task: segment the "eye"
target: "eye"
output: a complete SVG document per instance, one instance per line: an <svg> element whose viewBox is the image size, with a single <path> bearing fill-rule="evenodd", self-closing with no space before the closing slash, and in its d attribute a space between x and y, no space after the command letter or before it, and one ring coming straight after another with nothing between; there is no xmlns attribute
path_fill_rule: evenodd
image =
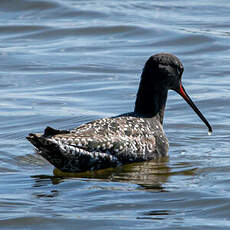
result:
<svg viewBox="0 0 230 230"><path fill-rule="evenodd" d="M177 67L177 72L179 76L181 76L184 70L183 67L179 66L181 67Z"/></svg>
<svg viewBox="0 0 230 230"><path fill-rule="evenodd" d="M181 71L179 67L177 67L176 70L177 70L177 74L180 76L181 75Z"/></svg>

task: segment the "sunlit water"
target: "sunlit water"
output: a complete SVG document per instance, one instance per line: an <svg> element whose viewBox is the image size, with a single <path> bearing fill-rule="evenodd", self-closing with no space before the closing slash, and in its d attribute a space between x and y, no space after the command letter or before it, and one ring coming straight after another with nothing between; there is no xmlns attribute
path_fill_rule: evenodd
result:
<svg viewBox="0 0 230 230"><path fill-rule="evenodd" d="M1 0L0 35L0 104L1 108L0 119L1 130L0 135L0 229L135 229L228 229L230 225L230 145L229 124L230 100L229 87L230 65L230 32L229 23L230 1L192 1L184 3L180 1L115 1L34 0L34 1ZM181 97L170 91L165 116L165 130L170 142L169 158L153 162L133 164L118 168L74 175L64 175L54 169L50 164L34 153L32 146L24 139L29 132L40 132L48 125L58 128L68 129L93 119L110 116L132 111L141 71L146 60L151 55L162 51L172 53L178 56L184 64L185 69L183 77L184 86L197 105L210 122L214 131L212 135L208 136L206 127Z"/></svg>

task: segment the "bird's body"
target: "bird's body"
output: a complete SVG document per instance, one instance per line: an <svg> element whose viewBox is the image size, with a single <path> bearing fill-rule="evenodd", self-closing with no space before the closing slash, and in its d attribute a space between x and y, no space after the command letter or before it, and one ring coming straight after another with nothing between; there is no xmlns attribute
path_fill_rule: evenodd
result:
<svg viewBox="0 0 230 230"><path fill-rule="evenodd" d="M142 75L135 106L134 112L125 114L115 117L99 119L82 125L72 130L58 130L48 127L45 129L44 134L30 134L27 138L36 148L37 152L60 170L66 172L78 172L118 166L122 164L140 161L150 160L167 155L169 144L162 127L164 111L167 98L167 93L170 88L180 93L183 98L192 106L195 111L207 125L211 128L207 121L195 106L182 87L180 79L183 71L183 67L178 58L170 54L161 53L153 56L146 62Z"/></svg>
<svg viewBox="0 0 230 230"><path fill-rule="evenodd" d="M45 130L45 135L41 135L31 134L28 139L40 150L37 152L62 171L75 172L98 169L117 166L126 163L148 160L154 159L161 156L166 156L168 151L168 142L160 122L154 118L140 117L132 113L116 117L99 119L80 126L70 131L61 131L55 130L49 127Z"/></svg>

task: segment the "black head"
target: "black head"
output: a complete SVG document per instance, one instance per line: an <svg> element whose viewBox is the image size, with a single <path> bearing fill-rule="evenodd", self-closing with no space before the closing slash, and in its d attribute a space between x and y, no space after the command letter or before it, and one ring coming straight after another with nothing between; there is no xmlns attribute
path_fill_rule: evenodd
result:
<svg viewBox="0 0 230 230"><path fill-rule="evenodd" d="M149 58L145 65L142 76L142 81L144 81L148 82L149 86L153 85L157 85L167 90L170 89L176 90L179 86L181 81L182 74L184 70L183 66L179 59L175 56L171 54L167 53L160 53L155 55L154 55Z"/></svg>
<svg viewBox="0 0 230 230"><path fill-rule="evenodd" d="M165 104L167 97L167 92L170 88L175 91L181 95L184 99L192 108L207 126L210 134L212 132L212 128L206 119L199 110L190 98L186 92L182 84L181 80L184 69L182 64L179 59L175 56L171 54L167 53L160 53L150 57L147 61L144 67L138 92L137 97L135 111L142 112L152 113L153 116L164 109ZM150 101L153 100L154 102L152 105L156 108L152 109L148 107L151 105ZM162 114L160 119L163 120Z"/></svg>

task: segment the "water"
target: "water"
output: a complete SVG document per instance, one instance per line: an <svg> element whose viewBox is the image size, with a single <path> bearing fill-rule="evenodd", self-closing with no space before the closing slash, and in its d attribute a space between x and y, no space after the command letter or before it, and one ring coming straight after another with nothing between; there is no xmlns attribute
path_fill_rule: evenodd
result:
<svg viewBox="0 0 230 230"><path fill-rule="evenodd" d="M21 0L1 0L0 37L0 106L1 110L0 119L1 130L0 135L0 229L93 229L228 229L230 225L230 166L229 117L230 35L229 22L230 3L226 0L214 1L206 0L182 3L181 1L125 1ZM46 125L68 129L94 119L132 111L141 71L146 60L151 55L162 51L172 53L178 56L184 64L184 86L197 105L213 126L214 133L208 137L206 127L176 92L170 92L165 115L165 130L170 142L170 157L156 162L148 162L129 165L119 168L77 175L62 175L47 162L35 154L31 145L24 138L29 132L41 132Z"/></svg>

